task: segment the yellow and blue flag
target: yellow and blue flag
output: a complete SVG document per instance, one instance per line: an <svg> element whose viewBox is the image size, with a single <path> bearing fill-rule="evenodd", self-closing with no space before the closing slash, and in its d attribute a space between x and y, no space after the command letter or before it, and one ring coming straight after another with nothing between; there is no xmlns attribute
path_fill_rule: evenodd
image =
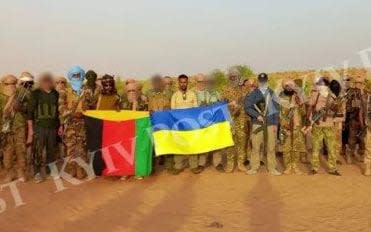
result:
<svg viewBox="0 0 371 232"><path fill-rule="evenodd" d="M154 143L156 156L167 155L165 154L190 155L199 154L221 149L234 145L231 129L231 119L227 103L223 102L207 106L184 109L176 109L151 113L151 119Z"/></svg>

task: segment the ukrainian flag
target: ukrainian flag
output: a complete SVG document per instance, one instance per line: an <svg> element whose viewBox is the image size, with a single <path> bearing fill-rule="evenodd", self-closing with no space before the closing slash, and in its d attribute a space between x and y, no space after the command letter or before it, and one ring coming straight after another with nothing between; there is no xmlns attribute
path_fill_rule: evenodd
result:
<svg viewBox="0 0 371 232"><path fill-rule="evenodd" d="M199 154L221 149L234 145L231 130L230 116L227 103L223 102L208 106L184 109L179 109L156 112L152 113L151 120L156 156L167 155L165 154L188 155Z"/></svg>

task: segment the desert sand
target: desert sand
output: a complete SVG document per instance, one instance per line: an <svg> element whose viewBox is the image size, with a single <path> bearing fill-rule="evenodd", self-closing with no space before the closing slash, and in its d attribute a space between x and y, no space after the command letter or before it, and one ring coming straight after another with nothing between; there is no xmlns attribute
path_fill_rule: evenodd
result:
<svg viewBox="0 0 371 232"><path fill-rule="evenodd" d="M67 190L57 192L52 178L42 184L36 184L32 182L16 184L25 204L14 208L14 201L8 188L1 190L0 197L7 203L7 208L0 215L0 231L9 232L28 231L91 231L137 232L152 231L244 231L371 231L371 178L362 176L359 164L341 165L339 169L343 176L339 177L327 175L323 169L317 176L295 175L274 177L267 174L263 166L257 176L248 176L243 173L222 174L210 167L200 175L193 175L188 170L177 176L172 176L163 171L142 180L133 180L122 181L109 178L98 178L76 186L66 183Z"/></svg>

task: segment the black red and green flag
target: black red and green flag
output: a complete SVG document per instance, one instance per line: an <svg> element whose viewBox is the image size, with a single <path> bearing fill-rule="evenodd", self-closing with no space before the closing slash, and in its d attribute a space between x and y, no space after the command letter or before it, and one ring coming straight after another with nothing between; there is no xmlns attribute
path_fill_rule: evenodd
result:
<svg viewBox="0 0 371 232"><path fill-rule="evenodd" d="M128 111L86 111L84 115L87 133L87 146L89 154L94 154L93 167L96 175L111 176L150 176L152 169L152 156L153 148L151 138L151 123L148 112Z"/></svg>

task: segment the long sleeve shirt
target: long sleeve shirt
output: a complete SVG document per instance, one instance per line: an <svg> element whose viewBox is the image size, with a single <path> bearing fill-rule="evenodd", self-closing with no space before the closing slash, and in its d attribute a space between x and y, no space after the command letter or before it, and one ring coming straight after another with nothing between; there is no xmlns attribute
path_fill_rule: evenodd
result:
<svg viewBox="0 0 371 232"><path fill-rule="evenodd" d="M196 95L193 91L191 91L187 90L184 94L183 92L179 90L180 91L175 92L172 97L171 100L171 108L174 109L182 109L196 107L198 106L198 103Z"/></svg>
<svg viewBox="0 0 371 232"><path fill-rule="evenodd" d="M27 119L33 121L35 125L40 127L52 129L53 128L57 128L59 124L58 105L58 101L59 95L57 91L53 90L48 93L41 89L37 89L32 91L30 101L28 105L27 115Z"/></svg>
<svg viewBox="0 0 371 232"><path fill-rule="evenodd" d="M268 126L273 125L277 126L279 123L280 107L279 100L273 90L268 88L264 94L257 88L248 95L246 96L245 101L244 107L245 111L251 118L253 124L260 124L257 118L260 116L266 117L266 121ZM260 102L264 102L265 108L267 109L260 109L261 111L260 113L256 108ZM267 98L269 100L266 102ZM269 95L269 97L266 96Z"/></svg>

